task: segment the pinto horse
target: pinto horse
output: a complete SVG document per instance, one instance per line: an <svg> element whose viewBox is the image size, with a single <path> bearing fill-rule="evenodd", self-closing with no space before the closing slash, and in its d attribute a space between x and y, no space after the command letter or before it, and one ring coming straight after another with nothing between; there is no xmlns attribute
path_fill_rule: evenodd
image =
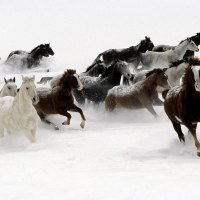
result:
<svg viewBox="0 0 200 200"><path fill-rule="evenodd" d="M49 55L53 56L54 54L54 53L51 47L50 48L50 44L42 44L40 45L39 45L29 52L24 51L20 50L17 50L10 53L5 63L10 65L13 66L21 67L30 68L37 67L40 63L40 59L41 61L42 57L48 57Z"/></svg>
<svg viewBox="0 0 200 200"><path fill-rule="evenodd" d="M86 119L81 109L74 104L74 99L72 95L72 91L75 89L80 90L84 87L81 83L75 70L67 69L69 70L65 71L60 80L57 87L51 88L37 88L37 92L40 99L39 103L38 103L35 107L42 121L54 127L54 129L59 130L58 126L46 119L46 116L50 114L59 114L67 117L67 120L62 123L64 125L69 125L70 123L71 115L66 111L76 112L80 113L82 120L81 125L80 123L81 128L84 128Z"/></svg>
<svg viewBox="0 0 200 200"><path fill-rule="evenodd" d="M194 139L195 145L197 149L197 155L200 156L200 144L198 138L197 140L196 132L197 124L200 120L200 59L198 58L191 58L189 62L190 62L190 64L186 69L183 79L183 82L181 86L174 87L162 96L165 98L164 105L164 107L165 111L173 126L175 131L177 132L179 139L181 142L185 142L185 138L181 128L181 124L182 125L186 126L192 135Z"/></svg>
<svg viewBox="0 0 200 200"><path fill-rule="evenodd" d="M159 46L154 46L152 50L152 51L159 52L164 52L171 49L175 49L176 46L164 45L157 45ZM200 33L195 33L197 34L189 38L198 46L200 45ZM186 58L194 56L194 51L187 50L183 57L184 58ZM184 41L179 42L181 43Z"/></svg>
<svg viewBox="0 0 200 200"><path fill-rule="evenodd" d="M148 50L152 50L152 49L154 46L152 42L149 37L146 36L144 40L141 40L141 41L138 45L123 49L113 49L107 50L103 52L98 55L94 62L95 63L99 61L101 56L102 56L103 62L108 66L109 66L114 62L118 60L129 62L133 63L137 67L140 61L139 57L139 53L143 53L147 51Z"/></svg>
<svg viewBox="0 0 200 200"><path fill-rule="evenodd" d="M170 88L167 77L162 69L155 69L150 72L146 74L146 79L135 84L130 86L117 86L108 91L108 94L105 100L105 106L106 110L111 111L112 111L117 107L121 107L130 109L143 108L147 108L150 113L155 117L157 117L157 113L155 111L153 107L153 104L154 100L158 98L158 92L160 92L166 90Z"/></svg>

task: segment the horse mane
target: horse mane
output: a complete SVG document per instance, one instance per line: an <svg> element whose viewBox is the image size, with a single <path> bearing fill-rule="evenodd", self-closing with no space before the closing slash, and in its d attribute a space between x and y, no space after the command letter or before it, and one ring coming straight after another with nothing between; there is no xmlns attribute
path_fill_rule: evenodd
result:
<svg viewBox="0 0 200 200"><path fill-rule="evenodd" d="M98 60L98 61L94 63L88 67L87 67L85 72L87 72L93 68L96 64L100 64L104 62L100 60Z"/></svg>
<svg viewBox="0 0 200 200"><path fill-rule="evenodd" d="M186 58L179 60L171 63L169 67L170 69L172 67L176 67L183 63L189 63L189 58Z"/></svg>
<svg viewBox="0 0 200 200"><path fill-rule="evenodd" d="M108 77L109 73L110 75L111 73L113 70L113 69L117 62L119 62L119 60L117 60L110 66L102 73L101 78L102 78Z"/></svg>
<svg viewBox="0 0 200 200"><path fill-rule="evenodd" d="M160 74L164 73L164 70L159 68L155 68L157 69L154 69L150 71L146 74L146 78L155 73L158 74Z"/></svg>
<svg viewBox="0 0 200 200"><path fill-rule="evenodd" d="M35 48L31 50L30 54L37 50L38 48L43 46L43 44L41 44L35 47Z"/></svg>
<svg viewBox="0 0 200 200"><path fill-rule="evenodd" d="M189 65L185 70L185 71L182 81L183 81L183 85L187 85L188 83L189 78L190 80L191 69L192 71L192 66L200 66L200 59L197 57L191 57L189 60Z"/></svg>
<svg viewBox="0 0 200 200"><path fill-rule="evenodd" d="M63 73L62 77L61 77L59 82L58 85L61 86L64 84L65 84L65 80L70 76L74 75L76 72L77 71L72 69L68 69Z"/></svg>

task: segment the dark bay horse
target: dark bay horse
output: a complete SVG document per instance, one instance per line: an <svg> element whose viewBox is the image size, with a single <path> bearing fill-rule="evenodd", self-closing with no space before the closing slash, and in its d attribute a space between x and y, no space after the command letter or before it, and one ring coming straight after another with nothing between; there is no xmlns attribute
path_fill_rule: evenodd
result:
<svg viewBox="0 0 200 200"><path fill-rule="evenodd" d="M123 49L111 49L103 52L98 55L94 62L95 63L99 61L101 56L102 56L103 62L108 66L109 66L114 62L117 60L119 60L133 63L136 66L138 66L139 62L140 62L139 53L143 53L147 51L148 50L153 50L151 49L155 46L154 45L150 39L150 38L146 36L144 40L141 40L141 41L138 45Z"/></svg>
<svg viewBox="0 0 200 200"><path fill-rule="evenodd" d="M143 108L147 108L150 113L155 117L157 117L157 113L155 111L153 107L154 100L159 98L158 97L158 92L160 92L166 90L170 88L167 77L162 69L154 69L146 74L146 79L135 84L131 86L117 86L108 91L108 94L105 100L105 106L106 110L111 111L112 111L117 107L121 107L131 109Z"/></svg>
<svg viewBox="0 0 200 200"><path fill-rule="evenodd" d="M75 98L79 104L83 104L85 103L85 99L87 99L97 104L104 101L106 97L108 90L115 86L120 84L122 74L125 78L129 79L132 77L131 72L130 72L128 63L127 63L123 61L118 61L114 63L108 68L106 70L101 76L97 78L95 77L80 77L80 79L83 85L84 86L82 91L79 91L75 90L73 94L74 94Z"/></svg>
<svg viewBox="0 0 200 200"><path fill-rule="evenodd" d="M5 63L11 65L16 65L19 67L23 67L28 68L37 67L40 63L40 59L41 61L42 57L48 57L49 55L53 56L54 54L54 53L51 47L50 48L50 44L43 44L39 45L29 52L24 51L20 50L17 50L10 53Z"/></svg>
<svg viewBox="0 0 200 200"><path fill-rule="evenodd" d="M174 87L167 92L168 93L163 94L164 99L165 97L164 107L165 111L178 135L179 139L181 142L185 142L185 138L181 128L181 124L182 125L186 126L192 135L194 139L195 145L197 149L197 155L200 156L200 144L198 138L197 140L196 132L197 124L200 120L200 59L198 58L191 58L189 62L190 62L190 64L186 69L183 79L183 82L181 86Z"/></svg>
<svg viewBox="0 0 200 200"><path fill-rule="evenodd" d="M80 125L83 129L84 128L86 119L81 109L74 104L74 99L72 95L72 92L74 89L81 90L83 87L75 70L67 69L69 70L65 71L60 80L57 87L51 88L37 88L37 93L39 97L39 102L35 107L42 121L46 122L46 123L51 125L57 130L58 130L58 126L46 119L46 116L50 114L59 114L64 116L68 119L61 124L65 125L69 125L70 123L71 116L69 112L68 111L81 113L80 114L82 119L82 121Z"/></svg>
<svg viewBox="0 0 200 200"><path fill-rule="evenodd" d="M154 46L152 50L152 51L159 52L164 52L171 49L175 49L176 46L164 45L157 45L159 46ZM190 38L198 47L200 44L200 33L196 33L196 35L190 37ZM194 51L187 50L183 57L184 58L190 57L194 56ZM183 42L182 40L180 43Z"/></svg>

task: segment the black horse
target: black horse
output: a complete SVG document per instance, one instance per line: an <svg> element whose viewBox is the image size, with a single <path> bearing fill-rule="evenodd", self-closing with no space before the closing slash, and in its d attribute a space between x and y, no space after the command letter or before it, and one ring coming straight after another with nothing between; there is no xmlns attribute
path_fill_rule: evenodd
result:
<svg viewBox="0 0 200 200"><path fill-rule="evenodd" d="M157 45L159 46L154 46L152 50L152 51L159 52L164 52L171 49L175 49L176 46L164 45ZM189 38L198 46L199 44L200 46L200 33L195 33L197 34ZM183 58L189 58L194 56L194 51L187 50ZM180 42L181 44L184 40Z"/></svg>
<svg viewBox="0 0 200 200"><path fill-rule="evenodd" d="M97 104L104 101L106 97L108 90L115 86L120 84L121 77L122 75L126 78L130 79L131 77L131 73L129 69L129 65L126 62L122 61L118 61L114 63L108 68L107 68L101 76L102 77L91 77L85 76L81 77L80 75L80 79L83 85L83 90L80 91L76 90L73 93L76 100L79 104L83 104L85 103L85 99L87 99Z"/></svg>
<svg viewBox="0 0 200 200"><path fill-rule="evenodd" d="M29 52L24 51L20 50L17 50L10 53L6 61L6 64L12 65L16 65L20 67L30 68L37 67L40 63L40 59L41 61L42 57L48 57L49 55L53 56L54 54L54 52L50 46L50 44L42 44L40 45L39 45Z"/></svg>
<svg viewBox="0 0 200 200"><path fill-rule="evenodd" d="M119 60L133 63L137 67L141 59L137 59L140 58L139 53L143 53L147 51L148 50L152 50L154 46L154 45L150 39L150 38L146 36L144 40L141 40L141 41L138 45L123 49L111 49L100 53L94 61L94 63L98 62L102 55L103 62L108 66L109 66L116 61Z"/></svg>

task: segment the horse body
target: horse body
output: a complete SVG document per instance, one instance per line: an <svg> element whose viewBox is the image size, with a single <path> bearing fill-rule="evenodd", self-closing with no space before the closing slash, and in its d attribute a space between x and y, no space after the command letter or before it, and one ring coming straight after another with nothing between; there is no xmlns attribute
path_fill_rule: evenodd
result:
<svg viewBox="0 0 200 200"><path fill-rule="evenodd" d="M169 90L164 96L165 99L164 106L165 111L168 117L171 121L175 131L177 132L179 139L181 142L185 142L185 138L183 133L181 129L181 125L183 125L187 127L191 133L194 139L195 145L197 148L197 155L200 156L200 144L197 138L196 133L197 122L199 122L200 120L200 108L199 104L200 100L200 76L199 78L200 70L200 60L196 58L192 58L190 61L190 65L189 66L186 70L185 74L183 78L183 84L180 86L175 87Z"/></svg>
<svg viewBox="0 0 200 200"><path fill-rule="evenodd" d="M94 62L95 63L99 61L101 56L102 56L103 62L108 66L110 66L112 63L117 61L118 60L129 62L135 62L135 66L137 66L138 65L140 60L139 58L140 52L143 53L147 51L148 50L152 50L153 46L154 46L152 42L149 37L145 37L145 39L141 41L138 45L123 49L113 49L107 50L102 53L100 53L97 57Z"/></svg>
<svg viewBox="0 0 200 200"><path fill-rule="evenodd" d="M141 54L141 63L144 68L162 68L169 67L171 63L182 59L187 49L188 50L196 51L200 50L198 48L192 40L188 39L186 39L186 40L179 44L174 50L170 50L163 52L156 52L150 51Z"/></svg>
<svg viewBox="0 0 200 200"><path fill-rule="evenodd" d="M164 52L168 50L173 49L171 50L175 49L176 46L164 45L157 45L159 46L154 46L152 50L152 51L159 52ZM200 33L197 33L197 34L189 38L198 46L200 45ZM184 58L186 58L194 56L194 51L187 50L183 57ZM180 43L183 42L182 40Z"/></svg>
<svg viewBox="0 0 200 200"><path fill-rule="evenodd" d="M17 92L17 85L15 83L15 76L13 79L9 79L7 80L4 78L5 83L1 91L0 92L0 97L9 96L14 96L12 97L16 96Z"/></svg>
<svg viewBox="0 0 200 200"><path fill-rule="evenodd" d="M50 46L50 44L41 44L36 47L30 52L23 51L21 50L17 50L10 53L5 63L10 65L15 66L29 68L35 67L39 65L42 58L43 57L47 57L50 55L54 55L54 53Z"/></svg>
<svg viewBox="0 0 200 200"><path fill-rule="evenodd" d="M38 98L35 89L34 80L34 76L33 78L23 77L23 82L21 86L19 91L15 97L8 96L0 98L0 137L4 137L4 129L6 129L10 132L20 132L24 133L31 142L35 142L35 136L38 122L39 118L35 109L32 104L32 103L36 104L38 102Z"/></svg>
<svg viewBox="0 0 200 200"><path fill-rule="evenodd" d="M57 86L53 88L38 88L37 90L40 100L39 102L35 107L42 121L51 125L57 130L58 130L58 126L46 119L46 116L50 114L59 114L64 116L68 119L62 123L64 124L62 125L69 125L70 123L71 115L66 111L79 112L82 118L82 121L80 125L83 129L85 125L85 117L81 109L74 104L74 99L72 95L72 92L74 89L81 90L83 86L82 85L75 70L67 70L62 76Z"/></svg>
<svg viewBox="0 0 200 200"><path fill-rule="evenodd" d="M128 79L131 77L131 73L129 69L129 66L126 62L122 61L118 61L110 66L102 75L102 76L97 78L91 77L86 77L87 79L84 77L84 81L80 78L84 86L82 91L74 91L74 96L78 103L82 104L86 101L84 100L87 99L96 103L99 103L105 100L108 90L115 86L120 84L120 80L122 75L124 76Z"/></svg>
<svg viewBox="0 0 200 200"><path fill-rule="evenodd" d="M117 86L108 91L108 94L105 100L105 104L106 110L111 111L112 111L117 107L122 107L130 109L143 108L147 108L151 114L155 117L157 116L157 115L152 105L153 105L154 100L158 98L158 91L162 90L163 91L170 88L167 79L167 77L161 69L157 69L152 72L149 72L146 79L135 84L131 86Z"/></svg>

